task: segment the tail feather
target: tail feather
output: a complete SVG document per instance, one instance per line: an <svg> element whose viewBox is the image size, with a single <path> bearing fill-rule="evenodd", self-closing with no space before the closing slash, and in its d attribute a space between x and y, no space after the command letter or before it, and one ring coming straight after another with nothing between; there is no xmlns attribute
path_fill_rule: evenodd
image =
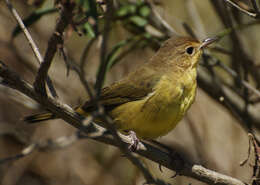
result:
<svg viewBox="0 0 260 185"><path fill-rule="evenodd" d="M50 113L39 113L37 114L31 115L24 118L23 120L28 123L34 123L38 122L45 121L57 118L54 114Z"/></svg>

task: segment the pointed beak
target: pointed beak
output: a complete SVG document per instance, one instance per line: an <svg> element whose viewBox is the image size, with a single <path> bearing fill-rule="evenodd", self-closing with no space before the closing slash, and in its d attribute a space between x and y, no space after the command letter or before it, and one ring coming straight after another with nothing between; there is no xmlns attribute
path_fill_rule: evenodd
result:
<svg viewBox="0 0 260 185"><path fill-rule="evenodd" d="M199 49L203 49L206 48L206 47L214 42L215 42L220 39L218 38L220 37L211 37L213 38L208 38L204 39L202 43L199 48Z"/></svg>

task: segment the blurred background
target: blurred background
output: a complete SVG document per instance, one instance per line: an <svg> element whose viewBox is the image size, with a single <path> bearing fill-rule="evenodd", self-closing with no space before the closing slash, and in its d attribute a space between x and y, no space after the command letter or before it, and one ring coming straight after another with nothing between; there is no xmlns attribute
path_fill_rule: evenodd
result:
<svg viewBox="0 0 260 185"><path fill-rule="evenodd" d="M188 35L187 30L192 29L199 41L218 34L224 37L214 47L205 53L213 58L208 59L204 55L199 71L199 86L195 102L185 117L173 131L157 140L179 151L189 160L213 170L239 179L245 182L250 182L253 172L252 166L254 159L254 153L250 154L250 161L241 167L240 162L247 158L249 145L248 132L254 133L257 137L260 124L259 111L259 96L244 86L242 82L247 82L253 87L257 89L260 82L258 76L259 72L260 44L258 17L250 17L221 0L163 0L149 1L117 0L115 8L115 19L112 24L109 37L108 46L111 56L111 67L107 72L105 84L107 85L121 78L129 72L149 59L158 47L160 43L172 34ZM0 184L7 185L99 185L126 185L141 184L145 182L142 175L121 153L118 149L92 140L85 139L77 141L64 148L49 150L36 150L29 155L17 160L11 160L0 164ZM56 139L60 137L73 135L76 129L61 120L53 120L29 126L21 120L24 116L44 110L41 106L29 98L14 90L0 84L0 160L20 153L24 148L32 143ZM95 1L98 5L96 14L91 7L89 1L79 1L75 9L75 26L77 30L71 25L67 28L64 38L64 48L69 59L79 65L85 60L84 67L86 78L91 84L95 83L96 75L100 65L100 48L101 38L99 34L104 26L104 20L101 12L107 10L103 1ZM17 23L8 9L4 1L0 1L0 59L29 82L33 82L39 66L29 45L23 34L17 27ZM20 0L11 2L27 25L28 29L43 56L48 46L48 41L54 30L59 15L52 0ZM59 100L73 107L83 102L88 96L77 75L73 70L68 71L61 53L57 52L49 72L59 96ZM200 185L204 183L182 176L171 178L175 173L164 168L160 171L158 165L150 161L143 159L154 176L160 178L172 184L185 185L189 184ZM157 12L160 18L166 21L173 29L171 33L164 26L160 27L156 22L153 11ZM236 0L238 5L251 12L255 11L252 5L249 1ZM219 61L237 74L238 78L223 69L215 60ZM82 59L82 55L89 45L89 50L86 58ZM233 28L237 31L231 32L227 28Z"/></svg>

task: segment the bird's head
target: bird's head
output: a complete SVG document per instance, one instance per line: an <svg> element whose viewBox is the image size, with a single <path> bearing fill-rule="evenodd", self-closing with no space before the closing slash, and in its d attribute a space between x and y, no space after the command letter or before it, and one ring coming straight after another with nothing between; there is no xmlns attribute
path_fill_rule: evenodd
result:
<svg viewBox="0 0 260 185"><path fill-rule="evenodd" d="M188 37L173 37L164 42L164 43L157 53L156 57L158 62L158 60L164 63L170 67L172 66L179 68L184 70L188 68L192 68L196 67L199 61L199 59L202 53L204 48L205 48L209 45L217 40L217 38L210 38L203 40L205 41L199 42L198 40Z"/></svg>

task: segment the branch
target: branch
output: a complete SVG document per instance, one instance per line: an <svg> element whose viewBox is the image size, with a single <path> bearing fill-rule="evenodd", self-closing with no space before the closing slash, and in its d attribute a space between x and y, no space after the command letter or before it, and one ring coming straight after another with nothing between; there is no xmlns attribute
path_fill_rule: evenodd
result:
<svg viewBox="0 0 260 185"><path fill-rule="evenodd" d="M45 54L44 60L41 64L39 69L35 80L34 85L35 90L44 96L47 96L46 88L45 87L45 83L47 76L48 71L50 67L54 56L56 52L59 45L63 45L63 33L65 29L69 24L73 16L73 10L75 5L73 3L67 2L63 4L60 16L60 18L57 24L54 32L48 42L48 46L47 50Z"/></svg>
<svg viewBox="0 0 260 185"><path fill-rule="evenodd" d="M39 64L43 63L43 59L36 44L35 43L26 27L25 26L17 11L16 10L12 5L9 0L6 0L6 2L7 6L18 23L25 36L28 41L29 44L32 49L33 53L35 56ZM53 97L57 97L57 94L55 89L49 76L46 77L46 82L49 89Z"/></svg>
<svg viewBox="0 0 260 185"><path fill-rule="evenodd" d="M178 174L193 178L206 183L216 185L246 185L242 181L216 172L205 168L199 165L191 164L183 160L179 157L175 157L170 154L163 151L155 147L148 144L144 143L144 147L140 147L140 149L136 151L136 153L172 170L176 171ZM32 86L25 81L20 78L17 74L9 70L5 64L1 62L0 65L0 77L2 77L2 84L17 90L22 93L30 97L39 103L47 109L59 117L64 120L69 124L77 128L86 134L90 133L90 128L93 128L93 125L83 126L81 120L78 116L69 106L59 103L55 99L47 97L43 97L35 92ZM121 143L107 135L103 135L95 137L89 137L97 141L98 141L115 146L120 147ZM124 143L124 147L128 147L126 143Z"/></svg>
<svg viewBox="0 0 260 185"><path fill-rule="evenodd" d="M71 145L72 144L76 141L77 141L79 137L78 135L80 134L76 133L72 135L67 137L63 136L53 140L46 140L42 142L39 142L33 143L28 146L22 150L19 154L9 157L1 159L0 160L0 165L7 162L17 160L24 157L29 155L35 151L38 150L50 150L64 148Z"/></svg>
<svg viewBox="0 0 260 185"><path fill-rule="evenodd" d="M168 23L168 22L163 19L159 13L155 10L155 6L154 5L151 1L147 0L146 1L146 3L148 3L151 9L151 15L149 16L150 22L151 24L160 30L168 37L175 36L173 35L177 36L179 35Z"/></svg>
<svg viewBox="0 0 260 185"><path fill-rule="evenodd" d="M251 0L251 3L255 11L259 14L259 8L257 4L256 0Z"/></svg>
<svg viewBox="0 0 260 185"><path fill-rule="evenodd" d="M235 3L231 0L223 0L228 3L243 13L249 16L254 18L258 18L259 17L259 13L257 11L256 13L248 11L249 10L244 9Z"/></svg>
<svg viewBox="0 0 260 185"><path fill-rule="evenodd" d="M102 41L100 55L100 64L98 74L96 80L95 89L96 87L96 94L98 98L101 92L101 88L102 88L106 73L107 66L109 61L107 59L107 43L109 35L110 29L110 25L112 20L113 10L113 2L108 0L107 5L105 19L104 31L102 37Z"/></svg>
<svg viewBox="0 0 260 185"><path fill-rule="evenodd" d="M73 70L75 71L79 78L81 82L81 83L85 89L88 94L89 98L94 101L94 89L90 86L89 82L85 79L85 73L84 68L81 64L83 63L81 63L79 66L76 62L66 55L64 48L60 48L64 60L69 69L68 70L72 69Z"/></svg>

